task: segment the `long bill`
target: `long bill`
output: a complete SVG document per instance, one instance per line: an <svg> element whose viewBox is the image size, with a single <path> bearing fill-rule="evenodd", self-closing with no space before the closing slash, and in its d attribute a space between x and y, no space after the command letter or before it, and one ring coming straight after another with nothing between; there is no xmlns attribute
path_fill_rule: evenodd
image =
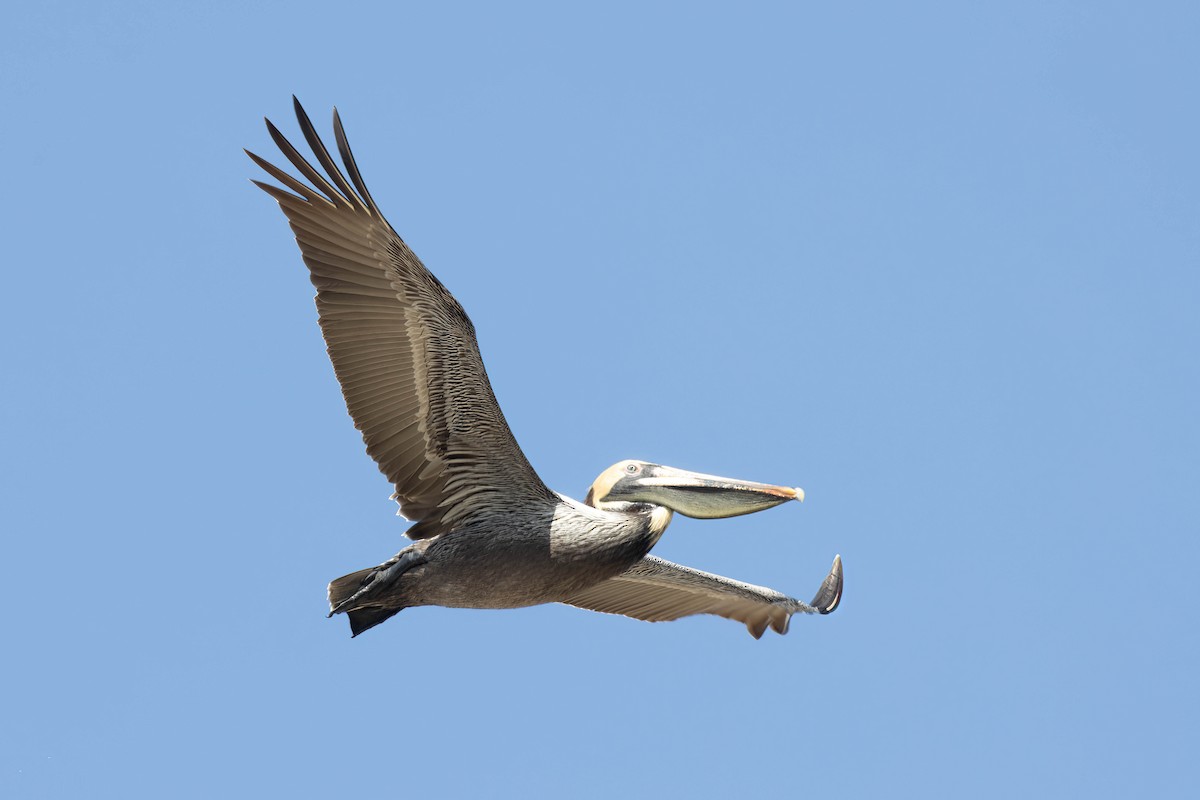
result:
<svg viewBox="0 0 1200 800"><path fill-rule="evenodd" d="M804 501L803 489L754 482L690 472L663 466L654 466L645 470L645 474L633 480L623 493L628 499L661 505L685 516L706 519L731 517L757 512L791 500Z"/></svg>

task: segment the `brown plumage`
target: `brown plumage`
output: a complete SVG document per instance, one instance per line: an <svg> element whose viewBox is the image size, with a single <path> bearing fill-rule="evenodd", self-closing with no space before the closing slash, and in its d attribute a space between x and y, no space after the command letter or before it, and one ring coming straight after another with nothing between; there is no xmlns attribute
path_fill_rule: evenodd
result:
<svg viewBox="0 0 1200 800"><path fill-rule="evenodd" d="M314 284L320 325L349 411L372 457L394 487L401 513L414 522L406 534L417 541L384 564L344 576L329 585L331 613L348 613L355 636L410 605L505 608L555 601L650 620L664 620L708 612L744 622L756 637L769 625L782 634L792 613L830 613L841 598L840 558L811 605L772 591L647 557L675 511L698 517L720 517L760 510L803 495L798 490L688 473L643 462L621 462L600 475L585 505L548 490L520 450L494 397L478 348L473 325L458 302L426 268L383 217L362 180L335 109L335 137L349 179L340 171L297 100L294 107L304 136L324 174L314 168L268 120L267 130L308 185L247 150L251 158L289 191L254 181L278 202L289 221Z"/></svg>

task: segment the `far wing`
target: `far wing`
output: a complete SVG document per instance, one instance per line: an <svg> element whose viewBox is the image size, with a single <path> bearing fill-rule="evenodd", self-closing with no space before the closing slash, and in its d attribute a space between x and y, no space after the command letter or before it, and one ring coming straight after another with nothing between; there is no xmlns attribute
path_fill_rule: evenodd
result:
<svg viewBox="0 0 1200 800"><path fill-rule="evenodd" d="M407 531L411 538L428 538L453 528L455 524L494 506L554 507L558 500L538 477L515 441L493 393L479 351L473 326L460 304L426 268L383 217L364 184L335 110L334 131L349 181L340 170L297 100L294 108L307 143L326 174L322 175L268 120L268 130L281 151L309 185L252 153L251 158L289 191L255 180L283 208L315 284L320 325L351 416L363 436L367 451L393 485L404 516L418 523Z"/></svg>
<svg viewBox="0 0 1200 800"><path fill-rule="evenodd" d="M835 610L842 598L843 576L840 556L835 557L831 570L810 605L774 590L708 573L648 555L625 572L566 599L565 603L590 610L623 615L647 621L668 621L695 614L712 614L744 623L755 638L759 638L768 626L781 634L786 634L791 615L798 612L828 614Z"/></svg>

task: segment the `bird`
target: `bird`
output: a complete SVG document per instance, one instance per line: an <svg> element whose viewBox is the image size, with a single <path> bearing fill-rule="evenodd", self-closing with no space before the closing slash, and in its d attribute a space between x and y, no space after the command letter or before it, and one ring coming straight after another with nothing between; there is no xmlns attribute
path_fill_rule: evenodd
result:
<svg viewBox="0 0 1200 800"><path fill-rule="evenodd" d="M474 326L462 306L386 221L362 179L335 107L332 127L345 172L338 167L298 99L292 98L299 126L320 171L266 118L272 140L305 182L246 149L248 157L284 188L257 179L252 182L277 201L289 223L315 287L319 324L352 421L363 437L367 452L394 487L400 514L412 522L405 535L414 542L383 563L333 580L328 586L329 616L346 614L354 638L409 607L516 608L554 602L654 622L707 613L741 622L757 640L768 627L784 635L793 613L830 614L841 603L844 570L838 555L810 604L774 590L676 564L650 554L675 513L701 519L733 517L804 499L802 489L719 477L634 459L620 461L599 474L582 502L548 489L519 447L496 400L481 357Z"/></svg>

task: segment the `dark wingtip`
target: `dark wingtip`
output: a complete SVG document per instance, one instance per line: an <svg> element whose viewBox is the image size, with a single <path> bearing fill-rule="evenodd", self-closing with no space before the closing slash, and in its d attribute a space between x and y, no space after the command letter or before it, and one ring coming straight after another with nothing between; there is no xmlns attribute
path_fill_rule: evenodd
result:
<svg viewBox="0 0 1200 800"><path fill-rule="evenodd" d="M383 218L362 177L350 148L338 110L336 105L333 110L333 126L338 149L350 178L368 209L373 215L383 221Z"/></svg>
<svg viewBox="0 0 1200 800"><path fill-rule="evenodd" d="M272 138L281 149L285 149L281 143L281 141L286 143L286 139L280 131L269 118L264 117L264 121L269 133Z"/></svg>
<svg viewBox="0 0 1200 800"><path fill-rule="evenodd" d="M843 590L843 569L840 555L836 555L829 573L811 602L812 606L822 615L830 614L837 608L841 601Z"/></svg>
<svg viewBox="0 0 1200 800"><path fill-rule="evenodd" d="M294 93L292 96L294 112L296 115L298 120L302 126L307 122L311 127L311 123L306 111L296 95Z"/></svg>

